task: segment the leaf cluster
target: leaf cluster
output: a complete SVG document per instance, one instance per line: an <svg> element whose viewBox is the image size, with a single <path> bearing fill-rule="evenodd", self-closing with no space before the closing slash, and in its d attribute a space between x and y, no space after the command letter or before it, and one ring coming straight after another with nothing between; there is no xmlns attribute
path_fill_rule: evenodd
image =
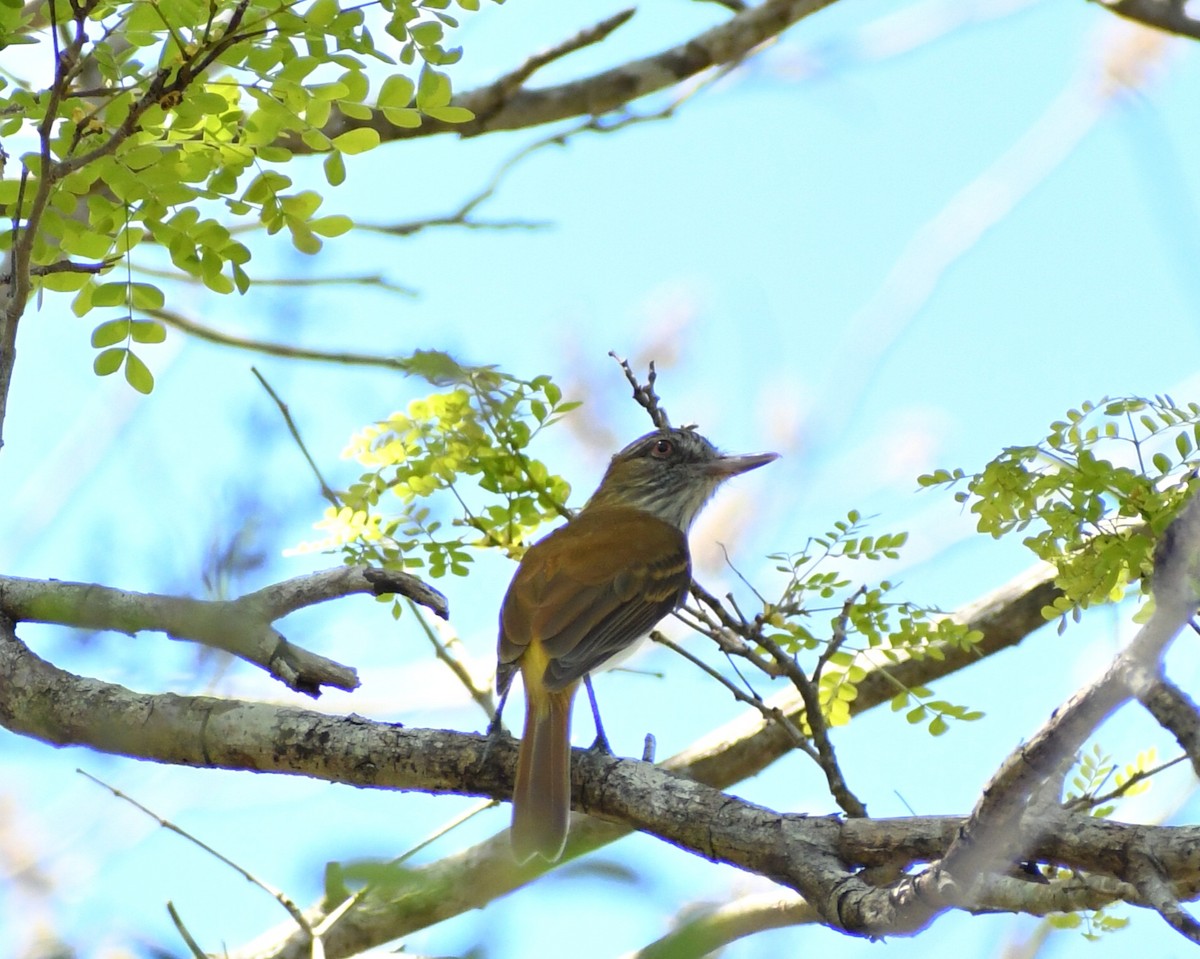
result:
<svg viewBox="0 0 1200 959"><path fill-rule="evenodd" d="M467 575L473 549L496 548L520 556L535 531L547 520L564 514L570 485L527 452L536 436L579 404L562 400L561 390L546 375L524 381L489 368L467 368L445 363L428 367L442 380L457 379L455 387L411 401L405 409L357 433L343 454L366 469L316 525L326 535L304 549L340 549L346 562L402 569L424 569L433 576Z"/></svg>
<svg viewBox="0 0 1200 959"><path fill-rule="evenodd" d="M18 246L17 269L27 276L28 292L74 292L73 311L81 317L98 307L122 307L124 320L103 322L95 332L97 373L122 368L135 388L149 388L149 374L129 343L157 341L116 336L110 322L133 323L132 311L163 301L162 293L150 284L107 284L102 275L146 247L164 252L177 273L222 294L248 289L250 249L234 235L247 227L288 234L295 249L311 255L353 226L348 216L322 214L323 197L314 190L295 190L292 178L278 168L294 158L288 142L325 155L324 172L330 186L346 178L345 156L369 150L381 141L376 128L364 125L331 138L322 131L334 110L353 120L369 121L378 115L397 127L417 127L425 116L453 124L471 119L470 112L452 105L452 82L442 68L459 60L462 50L445 46L446 31L459 26L447 0L385 0L363 5L317 0L303 10L271 0L119 2L115 0L52 0L48 5L0 3L0 46L42 44L54 79L44 87L10 73L0 77L0 139L37 132L38 148L20 156L20 175L0 181L0 210L14 221L14 230L0 232L0 251ZM476 10L479 0L456 0L460 9Z"/></svg>
<svg viewBox="0 0 1200 959"><path fill-rule="evenodd" d="M997 538L1019 532L1025 533L1022 542L1041 559L1056 565L1062 596L1043 611L1048 620L1095 604L1119 601L1135 581L1148 593L1155 541L1186 502L1200 458L1200 404L1181 406L1166 396L1148 399L1133 397L1087 402L1052 424L1044 440L1034 445L1009 447L975 474L943 468L918 479L923 487L966 485L954 494L977 518L977 529Z"/></svg>
<svg viewBox="0 0 1200 959"><path fill-rule="evenodd" d="M908 658L942 658L946 647L969 648L980 640L981 634L946 616L941 610L892 597L898 585L884 579L876 585L855 587L846 562L897 559L908 535L904 532L867 535L865 522L859 511L851 511L828 531L810 540L805 550L796 554L775 554L776 569L787 577L780 598L769 605L763 619L772 630L767 636L791 654L818 651L816 669L822 711L829 726L848 723L858 684L879 665ZM899 686L892 704L895 711L908 707L907 717L910 724L929 720L929 731L936 736L948 730L948 720L973 721L983 713L932 698L928 688L909 689Z"/></svg>

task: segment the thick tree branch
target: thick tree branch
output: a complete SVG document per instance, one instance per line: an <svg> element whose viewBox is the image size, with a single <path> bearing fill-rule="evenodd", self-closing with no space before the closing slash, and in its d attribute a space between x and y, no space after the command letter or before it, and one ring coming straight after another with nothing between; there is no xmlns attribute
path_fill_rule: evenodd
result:
<svg viewBox="0 0 1200 959"><path fill-rule="evenodd" d="M1156 683L1138 693L1139 701L1164 729L1173 734L1190 759L1194 771L1200 777L1200 710L1188 695L1164 678L1160 678Z"/></svg>
<svg viewBox="0 0 1200 959"><path fill-rule="evenodd" d="M380 112L366 120L354 120L336 112L322 131L331 139L355 128L370 127L378 132L383 142L447 133L475 136L496 131L529 128L576 117L601 116L647 95L675 85L712 67L738 62L759 45L779 35L790 26L831 4L835 0L768 0L679 45L591 76L551 87L530 89L523 84L528 66L540 67L535 58L491 84L454 96L453 105L470 109L476 118L466 124L452 124L424 117L420 128L394 128ZM314 151L297 136L291 136L279 144L298 154Z"/></svg>
<svg viewBox="0 0 1200 959"><path fill-rule="evenodd" d="M161 631L176 639L185 639L223 650L263 668L290 688L316 697L324 685L351 691L360 684L355 670L289 643L272 625L275 621L298 609L357 593L404 595L446 617L445 597L407 573L345 566L296 577L231 601L210 601L181 597L129 592L90 584L0 577L0 613L14 621L43 622L92 629L104 629L133 634L143 630Z"/></svg>
<svg viewBox="0 0 1200 959"><path fill-rule="evenodd" d="M1041 793L1046 783L1061 776L1065 763L1076 754L1100 723L1121 704L1152 689L1160 681L1161 659L1168 645L1190 620L1200 600L1200 498L1193 498L1162 536L1155 554L1154 587L1155 613L1102 677L1070 698L1029 742L1012 752L991 779L968 820L943 857L924 873L903 881L897 891L897 910L887 918L891 923L908 912L920 923L943 906L974 902L977 881L1005 865L1024 860L1028 849L1036 845L1041 835L1057 826L1057 816L1049 821ZM1139 878L1142 888L1150 888L1154 880L1144 869ZM1169 919L1182 932L1183 926Z"/></svg>

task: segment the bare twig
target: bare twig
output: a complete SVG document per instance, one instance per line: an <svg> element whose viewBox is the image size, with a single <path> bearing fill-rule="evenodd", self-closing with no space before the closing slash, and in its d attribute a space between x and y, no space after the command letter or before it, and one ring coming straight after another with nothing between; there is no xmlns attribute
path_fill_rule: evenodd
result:
<svg viewBox="0 0 1200 959"><path fill-rule="evenodd" d="M866 817L866 807L848 787L837 761L835 752L821 708L818 687L803 671L794 658L784 650L771 638L760 632L755 639L781 668L800 694L805 706L804 718L809 727L817 754L817 761L825 775L831 793L838 804L849 817Z"/></svg>
<svg viewBox="0 0 1200 959"><path fill-rule="evenodd" d="M642 384L629 366L628 362L617 355L613 350L608 353L619 365L633 390L633 399L646 410L656 428L663 430L670 429L669 418L654 389L657 376L654 361L650 361L646 383Z"/></svg>
<svg viewBox="0 0 1200 959"><path fill-rule="evenodd" d="M32 276L43 276L60 273L79 273L98 274L109 268L119 261L122 257L116 256L103 261L86 263L68 260L60 260L50 264L31 266L28 273Z"/></svg>
<svg viewBox="0 0 1200 959"><path fill-rule="evenodd" d="M627 22L636 13L636 8L628 8L590 27L584 29L574 36L528 58L521 66L496 80L492 85L497 95L497 101L501 102L517 90L541 68L572 53L591 45L601 42Z"/></svg>
<svg viewBox="0 0 1200 959"><path fill-rule="evenodd" d="M434 649L436 657L447 666L463 686L471 697L483 710L490 721L496 716L496 707L491 693L488 689L479 687L461 659L454 655L440 638L432 625L427 621L413 602L409 600L408 605Z"/></svg>
<svg viewBox="0 0 1200 959"><path fill-rule="evenodd" d="M168 913L174 925L195 959L210 959L205 953L187 929L173 903L169 900L166 905Z"/></svg>
<svg viewBox="0 0 1200 959"><path fill-rule="evenodd" d="M288 407L257 368L252 366L251 371L276 404L292 437L308 464L318 482L322 496L335 508L342 506L338 496L327 483L301 437Z"/></svg>
<svg viewBox="0 0 1200 959"><path fill-rule="evenodd" d="M804 752L816 761L820 761L818 754L801 730L779 708L769 706L757 695L743 691L738 684L730 680L708 664L655 629L650 635L651 640L664 646L686 659L730 691L736 700L744 703L759 711L766 720L777 723L785 730L795 747Z"/></svg>
<svg viewBox="0 0 1200 959"><path fill-rule="evenodd" d="M855 602L862 596L866 595L867 589L864 584L858 588L843 604L841 612L835 622L832 636L819 656L813 671L813 681L818 683L825 667L845 642L849 623L849 614Z"/></svg>
<svg viewBox="0 0 1200 959"><path fill-rule="evenodd" d="M398 867L425 848L481 813L497 805L497 800L487 799L476 804L439 827L405 852L391 860L388 865ZM371 885L366 885L341 903L327 915L313 931L314 938L320 939L327 935L340 919L361 902L372 890Z"/></svg>
<svg viewBox="0 0 1200 959"><path fill-rule="evenodd" d="M160 826L176 834L196 846L236 872L253 885L257 886L277 901L288 913L300 928L311 936L313 931L311 926L303 913L287 895L259 878L234 861L172 822L162 817L135 799L91 774L78 768L76 772L112 793L116 798L124 800L144 814L158 822Z"/></svg>
<svg viewBox="0 0 1200 959"><path fill-rule="evenodd" d="M316 350L238 336L220 331L196 322L176 312L161 308L144 311L147 315L183 332L209 342L254 352L291 359L332 363L344 365L376 367L407 373L410 367L403 357L392 357L379 355Z"/></svg>

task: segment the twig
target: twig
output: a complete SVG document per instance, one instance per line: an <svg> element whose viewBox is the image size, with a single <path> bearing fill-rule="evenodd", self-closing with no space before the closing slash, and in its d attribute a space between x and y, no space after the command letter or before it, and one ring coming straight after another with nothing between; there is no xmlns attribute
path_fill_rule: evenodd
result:
<svg viewBox="0 0 1200 959"><path fill-rule="evenodd" d="M476 685L472 676L460 659L453 655L446 644L442 642L435 630L412 601L408 599L407 604L433 647L437 658L447 666L460 682L474 701L482 708L490 721L496 716L496 708L492 697L488 689L481 689Z"/></svg>
<svg viewBox="0 0 1200 959"><path fill-rule="evenodd" d="M867 816L866 808L849 788L842 774L821 708L817 684L806 676L793 657L785 651L772 639L764 634L759 634L755 639L783 670L798 691L805 706L805 716L818 757L818 761L834 799L848 816L858 818Z"/></svg>
<svg viewBox="0 0 1200 959"><path fill-rule="evenodd" d="M618 356L615 351L610 351L608 355L618 363L633 390L633 399L647 411L656 428L663 430L670 429L669 418L654 389L654 385L657 377L654 361L650 361L646 383L642 384L632 370L626 360Z"/></svg>
<svg viewBox="0 0 1200 959"><path fill-rule="evenodd" d="M317 276L313 275L300 276L254 277L253 282L254 287L293 287L298 288L340 286L363 286L374 287L413 299L418 295L417 289L392 282L382 274L344 274L340 275ZM183 271L139 265L134 268L139 275L161 278L176 282L197 285L202 284L204 280ZM239 229L230 229L230 233L238 233ZM358 230L362 225L356 224Z"/></svg>
<svg viewBox="0 0 1200 959"><path fill-rule="evenodd" d="M341 502L338 496L327 483L301 437L287 405L279 396L256 367L252 366L251 371L276 404L286 424L291 435L311 469L318 482L323 497L336 508L341 507Z"/></svg>
<svg viewBox="0 0 1200 959"><path fill-rule="evenodd" d="M173 311L160 308L143 311L148 315L183 332L209 342L254 352L291 359L334 363L344 365L378 367L408 373L408 365L403 358L378 355L316 350L236 336L202 325Z"/></svg>
<svg viewBox="0 0 1200 959"><path fill-rule="evenodd" d="M177 930L195 959L210 959L201 948L185 926L173 903L174 902L167 901L167 910Z"/></svg>
<svg viewBox="0 0 1200 959"><path fill-rule="evenodd" d="M835 622L832 636L825 648L819 656L813 671L813 681L818 682L825 667L844 643L846 638L849 621L849 612L859 597L866 595L867 589L865 585L861 585L843 604L841 612Z"/></svg>
<svg viewBox="0 0 1200 959"><path fill-rule="evenodd" d="M493 799L485 799L445 823L398 857L391 860L387 865L392 866L399 866L419 852L434 842L488 809L498 805L498 801ZM327 935L336 923L355 906L371 891L372 887L367 884L345 900L329 913L314 930L314 937L319 939Z"/></svg>
<svg viewBox="0 0 1200 959"><path fill-rule="evenodd" d="M487 87L475 92L481 101L472 108L476 117L474 123L485 124L495 113L499 111L536 71L557 60L586 47L601 42L630 19L635 14L635 8L630 8L616 14L541 52L531 56L520 66L499 78Z"/></svg>
<svg viewBox="0 0 1200 959"><path fill-rule="evenodd" d="M758 710L766 720L777 723L784 729L794 746L807 754L815 761L820 762L818 754L801 730L778 708L768 706L760 697L746 693L736 684L699 658L655 629L650 635L651 640L666 647L695 665L730 691L734 698Z"/></svg>
<svg viewBox="0 0 1200 959"><path fill-rule="evenodd" d="M1133 786L1188 759L1188 755L1183 755L1147 770L1137 770L1123 783L1105 794L1097 796L1080 796L1063 803L1063 808L1069 810L1077 809L1081 807L1094 808L1123 797Z"/></svg>
<svg viewBox="0 0 1200 959"><path fill-rule="evenodd" d="M98 262L84 263L68 260L60 260L50 264L31 266L28 273L32 276L43 276L65 272L98 274L112 266L121 259L120 255Z"/></svg>
<svg viewBox="0 0 1200 959"><path fill-rule="evenodd" d="M288 913L301 929L311 936L314 931L303 913L285 893L271 886L232 860L170 821L164 818L133 798L82 769L77 768L76 772L111 792L116 798L124 800L149 817L157 821L160 826L176 834L195 845L235 871L250 883L257 886L277 901Z"/></svg>

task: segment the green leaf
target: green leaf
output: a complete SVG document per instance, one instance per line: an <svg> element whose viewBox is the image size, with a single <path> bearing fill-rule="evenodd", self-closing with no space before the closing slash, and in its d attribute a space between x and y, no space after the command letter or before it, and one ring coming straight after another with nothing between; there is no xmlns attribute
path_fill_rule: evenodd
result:
<svg viewBox="0 0 1200 959"><path fill-rule="evenodd" d="M40 286L44 289L57 292L69 292L81 289L92 279L90 273L75 271L64 271L55 273L49 273L40 278Z"/></svg>
<svg viewBox="0 0 1200 959"><path fill-rule="evenodd" d="M327 156L324 162L324 171L327 182L332 186L337 186L345 181L346 171L343 156L339 151L333 149Z"/></svg>
<svg viewBox="0 0 1200 959"><path fill-rule="evenodd" d="M130 335L134 342L149 344L162 343L166 338L166 331L164 325L158 321L148 320L135 320L130 323Z"/></svg>
<svg viewBox="0 0 1200 959"><path fill-rule="evenodd" d="M379 109L394 108L405 108L409 106L415 92L415 86L411 79L400 74L394 74L386 79L380 89L377 100L377 105Z"/></svg>
<svg viewBox="0 0 1200 959"><path fill-rule="evenodd" d="M375 148L380 144L380 135L373 129L365 127L348 131L333 138L333 147L343 153L352 155L362 153Z"/></svg>
<svg viewBox="0 0 1200 959"><path fill-rule="evenodd" d="M127 354L127 350L123 348L114 348L105 350L96 356L93 363L94 372L100 376L110 375L120 368Z"/></svg>
<svg viewBox="0 0 1200 959"><path fill-rule="evenodd" d="M125 377L130 386L142 394L148 394L152 391L154 383L153 375L143 361L134 353L128 352L126 356L125 369Z"/></svg>
<svg viewBox="0 0 1200 959"><path fill-rule="evenodd" d="M399 108L389 107L382 110L384 116L392 125L400 128L409 129L417 128L421 125L422 117L421 113L415 108Z"/></svg>
<svg viewBox="0 0 1200 959"><path fill-rule="evenodd" d="M326 237L336 237L348 232L353 226L353 222L348 216L340 215L332 215L312 220L308 224L309 228L318 235Z"/></svg>
<svg viewBox="0 0 1200 959"><path fill-rule="evenodd" d="M424 110L425 114L434 119L449 123L466 123L476 118L473 112L466 108L457 106L444 106L440 107L429 107Z"/></svg>
<svg viewBox="0 0 1200 959"><path fill-rule="evenodd" d="M93 330L91 338L91 345L95 348L107 347L126 340L130 334L130 322L128 318L121 318L102 323Z"/></svg>
<svg viewBox="0 0 1200 959"><path fill-rule="evenodd" d="M104 307L121 306L126 305L128 286L125 282L113 282L99 285L94 292L92 298L93 305L97 307Z"/></svg>
<svg viewBox="0 0 1200 959"><path fill-rule="evenodd" d="M448 76L427 66L422 69L417 90L417 106L423 112L428 113L431 109L448 106L451 96L451 86Z"/></svg>
<svg viewBox="0 0 1200 959"><path fill-rule="evenodd" d="M165 302L164 293L152 284L138 282L130 285L132 293L132 308L142 310L148 310L161 309Z"/></svg>
<svg viewBox="0 0 1200 959"><path fill-rule="evenodd" d="M288 219L288 226L295 248L301 252L311 255L318 253L322 247L321 242L305 223L294 219Z"/></svg>

